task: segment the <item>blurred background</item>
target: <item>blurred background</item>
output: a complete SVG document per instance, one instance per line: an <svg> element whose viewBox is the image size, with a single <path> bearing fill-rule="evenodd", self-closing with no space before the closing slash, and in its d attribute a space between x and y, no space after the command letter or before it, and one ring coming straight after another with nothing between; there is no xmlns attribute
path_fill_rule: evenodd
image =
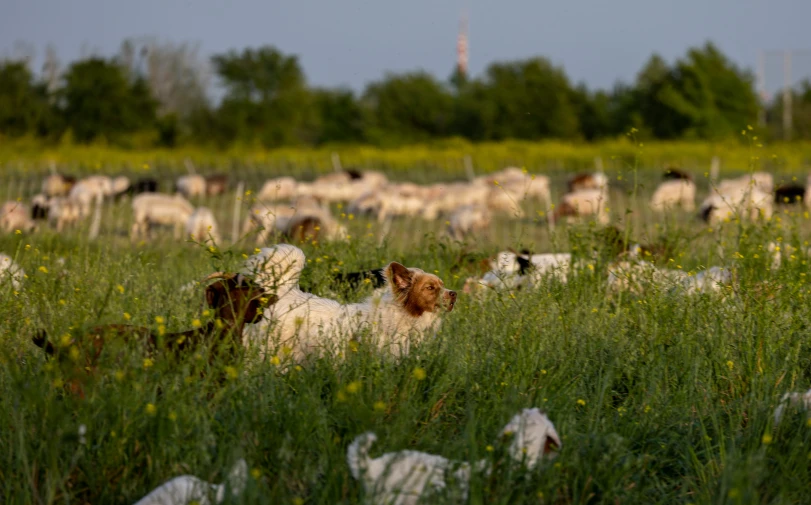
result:
<svg viewBox="0 0 811 505"><path fill-rule="evenodd" d="M95 0L10 0L0 21L0 133L4 145L21 138L47 145L105 145L131 149L199 147L216 150L238 147L255 150L340 145L391 147L456 139L461 142L542 141L592 142L620 138L634 128L637 140L736 141L745 125L758 125L761 139L787 141L811 138L811 45L805 36L811 4L800 1L645 2L638 0L614 2L460 1L362 2L296 2L244 0L225 3L214 0L118 2Z"/></svg>

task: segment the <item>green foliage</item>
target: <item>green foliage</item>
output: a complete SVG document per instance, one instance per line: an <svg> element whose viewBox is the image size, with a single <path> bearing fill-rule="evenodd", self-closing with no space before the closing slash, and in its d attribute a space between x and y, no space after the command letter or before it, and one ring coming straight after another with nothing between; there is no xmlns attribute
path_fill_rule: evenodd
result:
<svg viewBox="0 0 811 505"><path fill-rule="evenodd" d="M42 85L35 83L33 76L24 62L5 62L0 64L0 132L10 136L21 136L40 133L47 128L50 110L47 96Z"/></svg>
<svg viewBox="0 0 811 505"><path fill-rule="evenodd" d="M71 130L75 139L80 142L88 142L102 138L120 142L124 135L146 130L150 130L154 127L156 114L156 103L151 96L148 87L142 78L138 77L130 81L123 68L113 61L109 61L99 58L90 58L71 65L64 76L65 84L60 93L61 108L66 127Z"/></svg>

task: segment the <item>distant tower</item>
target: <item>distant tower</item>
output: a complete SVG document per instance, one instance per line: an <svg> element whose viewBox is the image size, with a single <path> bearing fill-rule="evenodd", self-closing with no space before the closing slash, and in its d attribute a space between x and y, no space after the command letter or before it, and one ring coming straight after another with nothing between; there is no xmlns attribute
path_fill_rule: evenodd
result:
<svg viewBox="0 0 811 505"><path fill-rule="evenodd" d="M461 17L460 28L457 44L457 69L460 76L467 77L468 67L468 29L467 14L465 13Z"/></svg>

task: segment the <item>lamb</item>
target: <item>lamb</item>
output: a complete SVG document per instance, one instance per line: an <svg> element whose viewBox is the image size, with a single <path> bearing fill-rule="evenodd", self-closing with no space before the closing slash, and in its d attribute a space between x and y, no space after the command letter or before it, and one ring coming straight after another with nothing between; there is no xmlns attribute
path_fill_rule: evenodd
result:
<svg viewBox="0 0 811 505"><path fill-rule="evenodd" d="M31 211L25 203L14 201L7 201L0 208L0 230L9 233L14 233L18 231L27 233L35 231L37 227L31 216Z"/></svg>
<svg viewBox="0 0 811 505"><path fill-rule="evenodd" d="M490 226L492 219L492 213L487 207L480 205L468 205L457 208L451 215L448 224L448 235L455 240L462 240L470 234L486 231Z"/></svg>
<svg viewBox="0 0 811 505"><path fill-rule="evenodd" d="M203 176L195 174L189 174L191 175L182 176L177 179L175 185L176 191L187 198L201 197L206 195L206 180Z"/></svg>
<svg viewBox="0 0 811 505"><path fill-rule="evenodd" d="M77 182L71 189L68 195L69 200L81 206L81 216L88 216L91 212L93 203L102 200L106 197L114 195L112 181L109 177L103 176L91 176Z"/></svg>
<svg viewBox="0 0 811 505"><path fill-rule="evenodd" d="M274 232L289 235L301 235L300 228L305 228L311 231L318 231L317 236L324 236L329 240L339 239L346 235L346 229L336 221L329 212L318 204L314 199L306 197L299 197L291 204L269 204L258 203L252 206L243 228L243 234L247 234L254 230L258 229L257 238L257 244L265 244L269 236ZM325 233L320 233L321 229Z"/></svg>
<svg viewBox="0 0 811 505"><path fill-rule="evenodd" d="M0 285L10 282L12 288L16 291L21 289L23 280L25 277L25 272L18 264L14 262L12 258L6 254L0 253Z"/></svg>
<svg viewBox="0 0 811 505"><path fill-rule="evenodd" d="M222 503L226 497L226 490L230 490L232 497L237 498L243 491L247 483L248 472L246 460L240 459L232 468L225 482L218 485L209 483L191 475L184 475L171 479L152 491L134 505L187 505L194 502L200 505L210 505Z"/></svg>
<svg viewBox="0 0 811 505"><path fill-rule="evenodd" d="M670 179L660 184L652 195L650 202L651 209L657 212L663 212L680 206L684 211L690 212L694 211L695 205L696 186L693 181L685 179Z"/></svg>
<svg viewBox="0 0 811 505"><path fill-rule="evenodd" d="M219 244L221 240L216 220L211 210L205 207L199 207L189 217L186 223L186 234L193 240L197 242L206 242L210 240L213 244Z"/></svg>
<svg viewBox="0 0 811 505"><path fill-rule="evenodd" d="M582 173L576 175L568 181L567 185L569 193L572 193L583 190L600 189L607 188L608 184L608 180L604 173L600 172L594 173Z"/></svg>
<svg viewBox="0 0 811 505"><path fill-rule="evenodd" d="M178 194L172 196L155 193L143 193L133 198L132 205L134 216L134 222L131 232L131 238L134 240L148 233L151 225L162 225L173 226L175 231L175 238L179 238L182 230L195 210L193 206L184 198Z"/></svg>

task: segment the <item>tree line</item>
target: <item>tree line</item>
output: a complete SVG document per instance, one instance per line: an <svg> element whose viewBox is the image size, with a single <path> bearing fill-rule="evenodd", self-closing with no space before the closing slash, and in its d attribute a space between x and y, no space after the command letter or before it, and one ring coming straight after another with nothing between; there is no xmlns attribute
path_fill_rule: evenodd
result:
<svg viewBox="0 0 811 505"><path fill-rule="evenodd" d="M470 78L455 71L446 82L424 72L388 73L357 94L351 90L309 87L298 58L268 46L218 54L205 61L191 45L127 40L113 58L90 56L61 67L52 50L48 51L41 73L32 72L29 58L0 62L0 135L8 138L33 137L49 142L106 143L128 147L198 145L218 147L238 146L277 147L344 143L392 146L456 137L479 141L560 139L578 141L592 141L619 136L634 128L639 138L716 140L738 135L743 126L756 123L760 105L750 71L737 67L712 43L690 49L672 65L654 54L631 83L619 83L610 90L591 90L583 84L573 84L564 71L544 57L492 63L481 76ZM811 139L811 84L804 82L793 92L794 138ZM763 137L782 137L781 97L766 106L767 130ZM218 79L222 96L211 99L211 77Z"/></svg>

